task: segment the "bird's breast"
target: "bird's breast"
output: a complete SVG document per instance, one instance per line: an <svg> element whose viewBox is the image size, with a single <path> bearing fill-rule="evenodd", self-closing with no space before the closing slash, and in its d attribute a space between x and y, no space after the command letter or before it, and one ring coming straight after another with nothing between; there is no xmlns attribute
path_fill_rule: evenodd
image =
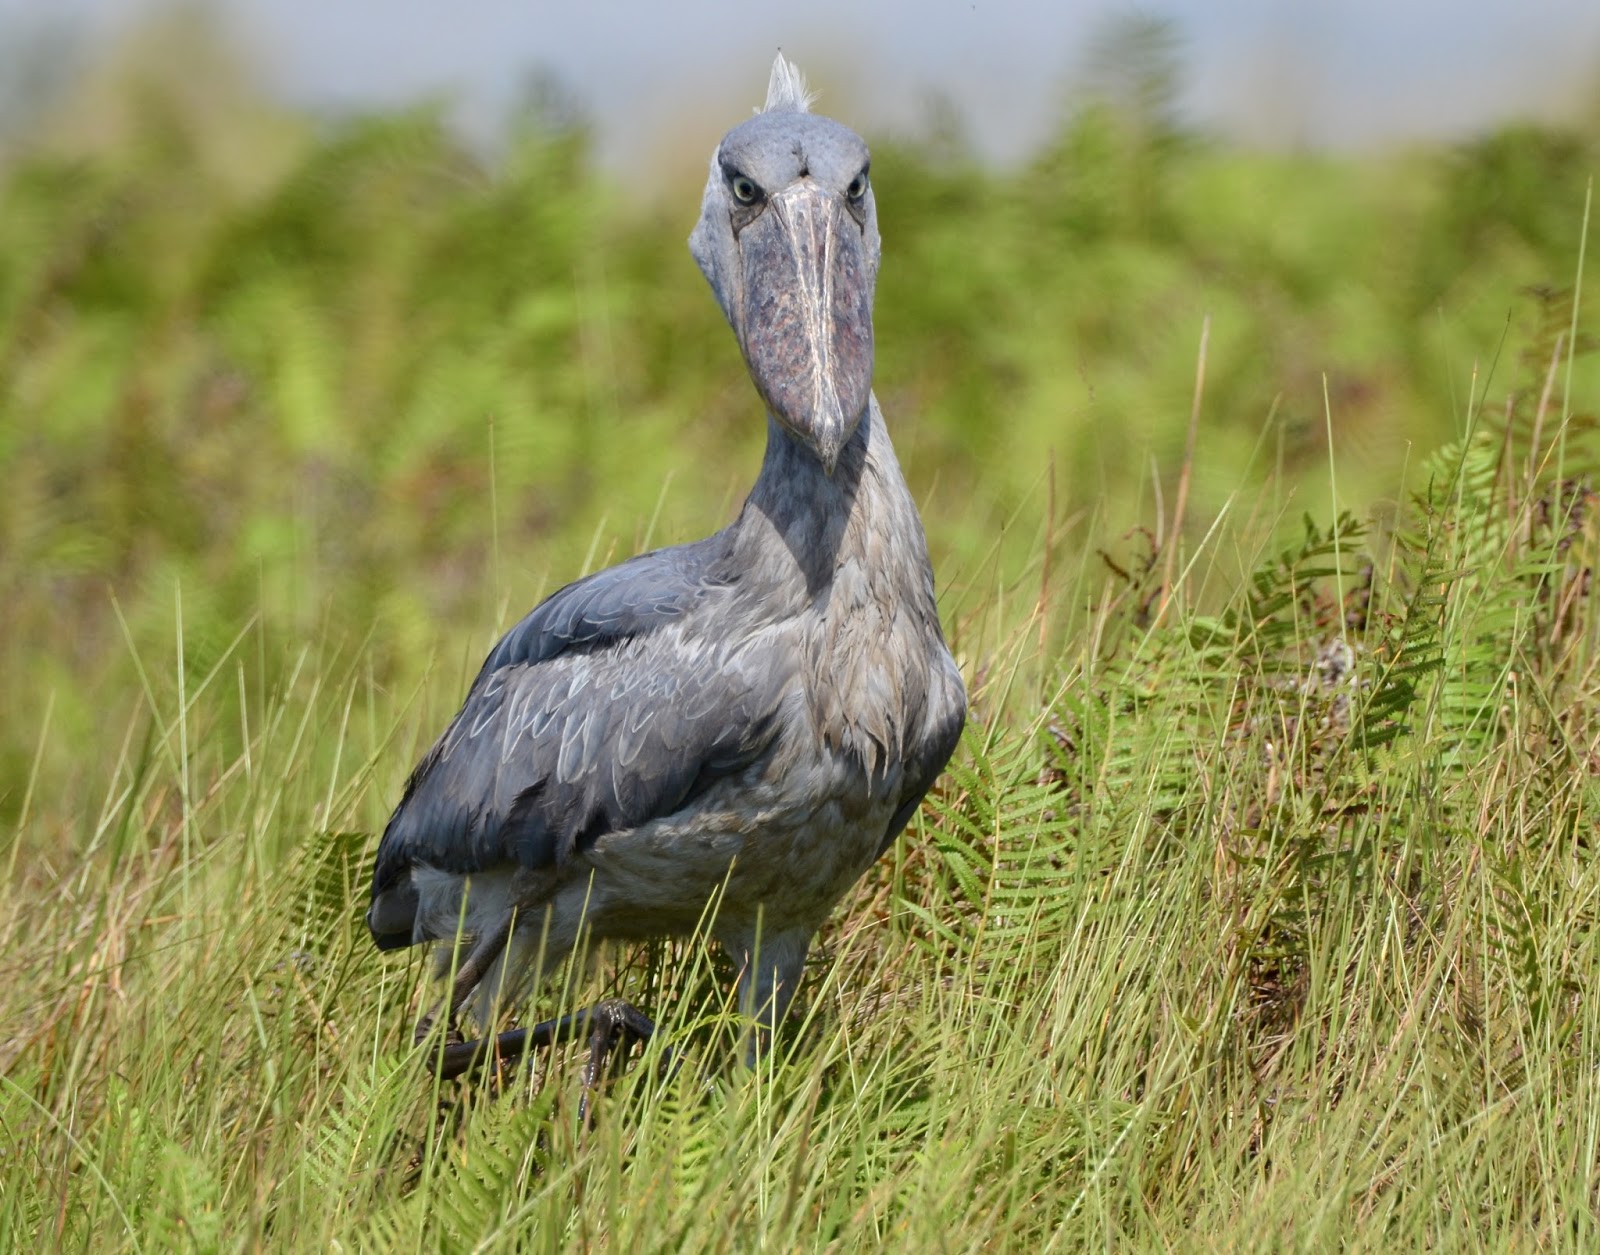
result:
<svg viewBox="0 0 1600 1255"><path fill-rule="evenodd" d="M720 925L752 924L760 914L769 925L816 927L836 901L874 861L893 807L887 794L869 790L861 768L838 755L793 755L778 753L762 767L718 784L691 808L633 830L603 836L581 861L596 873L590 892L597 925L608 935L682 931L696 927L708 898L715 898Z"/></svg>
<svg viewBox="0 0 1600 1255"><path fill-rule="evenodd" d="M816 625L816 636L802 678L818 753L838 758L842 769L857 768L861 788L868 794L880 793L907 751L907 738L921 723L934 663L932 649L943 649L942 642L930 638L920 587L897 587L866 562L852 557L840 564Z"/></svg>

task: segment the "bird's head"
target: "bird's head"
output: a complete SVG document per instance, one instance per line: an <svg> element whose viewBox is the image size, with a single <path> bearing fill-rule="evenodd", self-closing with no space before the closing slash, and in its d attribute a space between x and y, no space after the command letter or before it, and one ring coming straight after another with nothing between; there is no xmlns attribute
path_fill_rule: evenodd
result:
<svg viewBox="0 0 1600 1255"><path fill-rule="evenodd" d="M713 154L699 222L690 236L690 247L733 328L752 377L771 414L795 437L813 449L829 474L868 408L873 370L872 306L880 246L866 143L843 124L809 112L810 99L800 75L780 54L774 63L766 105L756 116L726 134Z"/></svg>

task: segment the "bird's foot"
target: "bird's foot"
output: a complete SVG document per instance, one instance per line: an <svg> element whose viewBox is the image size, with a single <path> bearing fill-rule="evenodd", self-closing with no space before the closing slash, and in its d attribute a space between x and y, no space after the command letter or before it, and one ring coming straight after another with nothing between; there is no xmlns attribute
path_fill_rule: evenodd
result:
<svg viewBox="0 0 1600 1255"><path fill-rule="evenodd" d="M655 1027L651 1021L629 1003L621 1000L607 1000L580 1014L586 1017L585 1027L588 1031L589 1055L584 1068L583 1079L585 1090L593 1089L598 1082L610 1053L620 1044L625 1051L635 1043L645 1043L654 1035Z"/></svg>
<svg viewBox="0 0 1600 1255"><path fill-rule="evenodd" d="M414 1030L413 1044L419 1046L423 1044L432 1033L437 1019L437 1012L426 1015L419 1020ZM463 1043L463 1038L459 1030L453 1024L446 1028L444 1040L447 1045L453 1045Z"/></svg>
<svg viewBox="0 0 1600 1255"><path fill-rule="evenodd" d="M585 1038L590 1052L583 1071L584 1096L581 1108L586 1114L588 1092L597 1086L609 1056L620 1044L625 1050L635 1043L648 1041L656 1031L652 1022L629 1003L609 999L590 1008L524 1028L509 1030L491 1038L446 1044L438 1055L437 1076L447 1080L465 1075L491 1063L513 1066L535 1048L545 1048Z"/></svg>

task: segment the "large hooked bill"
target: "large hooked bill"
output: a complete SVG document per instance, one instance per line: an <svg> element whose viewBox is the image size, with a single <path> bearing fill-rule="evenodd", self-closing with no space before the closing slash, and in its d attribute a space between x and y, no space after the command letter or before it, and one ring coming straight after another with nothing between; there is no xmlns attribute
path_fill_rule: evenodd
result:
<svg viewBox="0 0 1600 1255"><path fill-rule="evenodd" d="M774 418L814 449L829 475L867 408L873 374L872 275L868 266L862 230L839 196L804 178L770 197L764 212L743 228L738 237L745 287L738 336L751 376Z"/></svg>

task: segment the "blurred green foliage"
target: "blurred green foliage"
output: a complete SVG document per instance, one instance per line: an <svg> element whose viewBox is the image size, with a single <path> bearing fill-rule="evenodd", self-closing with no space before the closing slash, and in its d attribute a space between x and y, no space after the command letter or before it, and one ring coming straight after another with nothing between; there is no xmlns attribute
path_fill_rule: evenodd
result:
<svg viewBox="0 0 1600 1255"><path fill-rule="evenodd" d="M1518 126L1465 145L1372 158L1240 152L1184 130L1173 108L1177 50L1169 27L1135 18L1112 29L1050 143L1020 169L986 168L944 108L919 142L873 143L884 236L876 385L931 535L944 617L973 698L968 734L921 817L822 931L793 1052L776 1068L707 1079L729 983L698 942L623 950L558 994L639 995L684 1067L632 1066L604 1093L597 1128L579 1126L576 1060L522 1074L506 1102L442 1095L425 1084L410 1028L432 996L419 970L375 957L360 912L376 830L498 628L554 585L643 546L700 535L726 521L753 476L765 427L735 347L684 248L704 165L631 181L599 170L575 112L542 84L497 156L475 154L432 107L323 125L268 104L211 45L162 38L165 72L85 85L30 129L1 114L0 306L0 940L1 1249L280 1247L742 1249L1171 1249L1206 1233L1224 1250L1595 1248L1600 1123L1596 700L1596 357L1571 341L1595 134ZM1174 524L1203 321L1212 319L1188 512Z"/></svg>
<svg viewBox="0 0 1600 1255"><path fill-rule="evenodd" d="M42 139L14 148L0 170L0 514L0 817L16 817L35 772L40 792L64 799L127 737L140 686L192 682L252 623L263 686L289 673L304 641L366 651L368 674L402 701L436 652L467 670L498 627L557 584L640 546L698 536L727 520L754 473L765 428L735 347L684 248L703 177L694 163L647 196L596 167L581 122L531 105L493 160L463 146L435 107L319 125L251 99L218 111L203 93L146 81L123 101L113 142ZM879 291L877 389L927 520L944 589L1014 581L1047 529L1085 551L1152 517L1152 475L1170 491L1182 458L1202 318L1213 318L1189 528L1198 531L1241 485L1273 482L1290 515L1329 511L1324 393L1330 410L1342 505L1399 493L1409 460L1461 429L1472 392L1526 415L1567 317L1595 137L1520 127L1459 148L1369 158L1241 152L1180 129L1164 86L1172 55L1156 30L1124 52L1128 68L1068 109L1053 139L1021 169L989 169L948 134L873 146L886 258ZM1593 365L1579 355L1574 395L1596 395Z"/></svg>

